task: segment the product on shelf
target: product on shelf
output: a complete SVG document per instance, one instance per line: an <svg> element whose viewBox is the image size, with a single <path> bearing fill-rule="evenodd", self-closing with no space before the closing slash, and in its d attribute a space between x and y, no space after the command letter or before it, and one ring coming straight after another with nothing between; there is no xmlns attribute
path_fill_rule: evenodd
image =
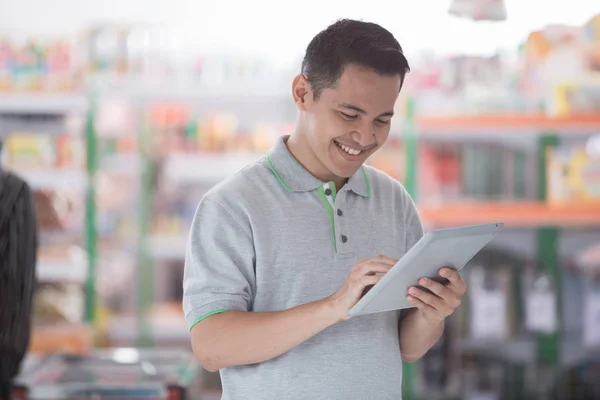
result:
<svg viewBox="0 0 600 400"><path fill-rule="evenodd" d="M9 167L17 170L56 168L77 168L82 169L84 165L84 143L82 137L67 134L53 135L33 134L14 132L6 139L7 162Z"/></svg>
<svg viewBox="0 0 600 400"><path fill-rule="evenodd" d="M82 83L80 79L81 75L76 62L76 51L70 42L64 41L45 43L30 41L21 46L14 45L7 39L0 38L0 92L33 92L58 93L80 91Z"/></svg>
<svg viewBox="0 0 600 400"><path fill-rule="evenodd" d="M420 204L437 203L457 199L461 193L461 162L459 150L454 146L446 146L438 148L427 145L422 145L419 150L419 188Z"/></svg>
<svg viewBox="0 0 600 400"><path fill-rule="evenodd" d="M547 167L548 187L547 197L549 202L557 204L565 203L600 202L600 156L591 153L582 145L566 145L548 149L548 160Z"/></svg>
<svg viewBox="0 0 600 400"><path fill-rule="evenodd" d="M585 298L584 296L583 317L584 324L583 331L583 342L585 346L592 348L600 349L600 280L598 276L591 276L586 283Z"/></svg>
<svg viewBox="0 0 600 400"><path fill-rule="evenodd" d="M589 66L591 70L595 71L600 72L600 14L598 14L593 17L584 25L583 30L584 40L586 44Z"/></svg>
<svg viewBox="0 0 600 400"><path fill-rule="evenodd" d="M576 262L576 266L581 270L591 277L600 277L600 244L597 244L590 247L584 251L577 257Z"/></svg>
<svg viewBox="0 0 600 400"><path fill-rule="evenodd" d="M507 16L505 1L503 0L453 0L449 9L449 13L456 16L470 19L476 21L502 21L506 20Z"/></svg>
<svg viewBox="0 0 600 400"><path fill-rule="evenodd" d="M127 35L125 30L119 27L111 25L102 25L91 29L86 38L85 42L88 59L88 67L91 72L104 72L108 71L112 72L121 73L125 72L127 67L126 55L127 43Z"/></svg>
<svg viewBox="0 0 600 400"><path fill-rule="evenodd" d="M532 268L527 268L524 274L523 291L525 299L525 328L532 332L540 332L546 334L550 334L557 331L559 322L557 312L558 308L556 292L556 286L551 277L546 274L535 274Z"/></svg>
<svg viewBox="0 0 600 400"><path fill-rule="evenodd" d="M243 127L239 118L234 112L225 110L209 112L195 113L191 112L191 103L155 103L149 108L147 117L153 152L157 156L163 157L179 153L219 153L223 154L242 153L262 153L267 151L272 145L277 136L291 132L288 124L275 124L266 122L253 124L248 127Z"/></svg>
<svg viewBox="0 0 600 400"><path fill-rule="evenodd" d="M8 157L8 161L9 165L16 165L23 168L40 168L47 167L53 164L54 154L53 145L53 141L51 137L45 135L27 134L16 133L6 139L6 149Z"/></svg>
<svg viewBox="0 0 600 400"><path fill-rule="evenodd" d="M12 48L11 44L8 39L0 36L0 92L4 92L10 90L12 87L12 79L11 75L12 63Z"/></svg>
<svg viewBox="0 0 600 400"><path fill-rule="evenodd" d="M531 111L534 107L528 99L522 97L517 82L518 66L508 55L501 53L489 56L462 55L458 56L429 58L423 61L407 81L406 90L413 95L416 101L417 114L421 117L431 116L436 117L452 115L470 115L512 113L521 113Z"/></svg>
<svg viewBox="0 0 600 400"><path fill-rule="evenodd" d="M50 354L54 353L79 354L86 354L90 352L93 346L93 331L92 327L84 324L62 323L39 325L33 327L29 347L29 352L35 354Z"/></svg>
<svg viewBox="0 0 600 400"><path fill-rule="evenodd" d="M419 203L436 205L445 202L452 202L468 200L480 201L487 200L515 200L532 199L535 195L535 185L527 171L535 161L535 154L526 152L520 149L497 144L473 143L438 144L425 142L420 145L418 161L419 181Z"/></svg>
<svg viewBox="0 0 600 400"><path fill-rule="evenodd" d="M83 317L81 305L83 301L83 294L77 285L53 283L52 284L42 283L36 289L33 314L34 318L36 324L77 323L81 321Z"/></svg>
<svg viewBox="0 0 600 400"><path fill-rule="evenodd" d="M470 329L471 327L471 337L475 338L490 339L505 339L510 336L508 315L510 276L500 271L490 271L481 267L471 266L469 285L469 306L471 314Z"/></svg>
<svg viewBox="0 0 600 400"><path fill-rule="evenodd" d="M545 104L545 109L548 114L557 116L597 113L600 109L599 104L600 94L599 69L596 61L599 47L593 34L586 34L591 28L559 25L549 25L543 29L530 34L523 48L523 70L521 74L521 85L525 93L534 97Z"/></svg>

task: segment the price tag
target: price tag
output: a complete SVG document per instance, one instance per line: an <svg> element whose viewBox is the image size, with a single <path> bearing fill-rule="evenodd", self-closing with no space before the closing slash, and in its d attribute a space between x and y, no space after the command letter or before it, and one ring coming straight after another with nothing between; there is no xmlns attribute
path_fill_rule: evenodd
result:
<svg viewBox="0 0 600 400"><path fill-rule="evenodd" d="M500 290L477 290L472 293L470 306L472 311L471 330L472 336L476 338L495 339L500 339L505 338L508 324L506 310L506 294Z"/></svg>
<svg viewBox="0 0 600 400"><path fill-rule="evenodd" d="M558 323L557 319L556 302L556 297L552 291L533 291L527 294L526 299L526 319L525 323L527 328L532 331L547 333L552 333L556 331Z"/></svg>
<svg viewBox="0 0 600 400"><path fill-rule="evenodd" d="M596 291L592 291L587 295L585 300L583 317L584 325L583 340L585 346L593 347L600 346L600 292Z"/></svg>

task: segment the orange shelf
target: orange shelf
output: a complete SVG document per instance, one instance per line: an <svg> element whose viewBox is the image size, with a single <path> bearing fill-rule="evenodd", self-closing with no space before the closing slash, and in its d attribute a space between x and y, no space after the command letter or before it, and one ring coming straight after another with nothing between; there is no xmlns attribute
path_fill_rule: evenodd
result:
<svg viewBox="0 0 600 400"><path fill-rule="evenodd" d="M600 226L600 203L569 205L551 205L535 202L467 202L445 204L440 206L423 206L419 208L421 217L426 226L439 228L464 225L498 222L504 222L507 227L523 227L552 226L579 227Z"/></svg>
<svg viewBox="0 0 600 400"><path fill-rule="evenodd" d="M561 134L595 133L600 132L600 114L585 114L560 117L551 117L536 114L514 115L509 114L470 116L428 117L417 118L416 122L417 132L421 135L451 133L481 133L502 131L507 132L538 134L542 132L555 132Z"/></svg>

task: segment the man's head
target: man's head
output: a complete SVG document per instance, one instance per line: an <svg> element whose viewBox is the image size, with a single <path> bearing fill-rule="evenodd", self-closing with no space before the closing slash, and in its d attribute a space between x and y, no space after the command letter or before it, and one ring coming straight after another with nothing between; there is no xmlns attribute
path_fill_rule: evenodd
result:
<svg viewBox="0 0 600 400"><path fill-rule="evenodd" d="M300 111L300 117L296 140L302 143L304 151L312 154L303 154L318 171L321 179L347 178L353 175L368 157L386 142L390 129L390 123L395 103L409 66L398 42L389 31L376 24L352 20L340 20L316 35L307 47L300 74L294 79L293 88L294 99Z"/></svg>

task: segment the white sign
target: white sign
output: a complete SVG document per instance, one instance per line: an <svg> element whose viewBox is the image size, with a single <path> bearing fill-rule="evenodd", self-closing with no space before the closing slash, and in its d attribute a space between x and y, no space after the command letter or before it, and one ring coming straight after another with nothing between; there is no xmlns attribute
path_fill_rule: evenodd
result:
<svg viewBox="0 0 600 400"><path fill-rule="evenodd" d="M496 339L501 339L505 337L508 325L506 309L506 294L501 290L474 290L470 296L471 302L470 306L472 311L471 316L471 333L474 338Z"/></svg>
<svg viewBox="0 0 600 400"><path fill-rule="evenodd" d="M600 346L600 293L596 290L588 293L585 300L583 317L584 325L583 340L585 346L593 347Z"/></svg>
<svg viewBox="0 0 600 400"><path fill-rule="evenodd" d="M557 318L557 312L556 297L553 292L547 291L532 291L526 295L526 319L525 323L527 328L532 331L547 333L552 333L556 331L558 323Z"/></svg>

